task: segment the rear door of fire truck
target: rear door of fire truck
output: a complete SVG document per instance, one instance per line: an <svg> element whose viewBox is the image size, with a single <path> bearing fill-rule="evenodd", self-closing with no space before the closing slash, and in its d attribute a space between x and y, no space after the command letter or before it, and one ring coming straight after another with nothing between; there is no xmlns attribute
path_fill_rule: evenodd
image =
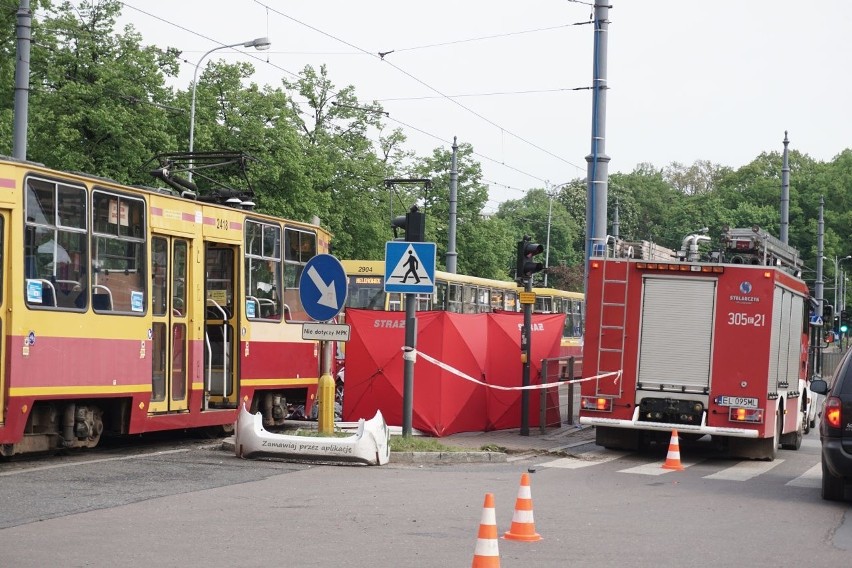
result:
<svg viewBox="0 0 852 568"><path fill-rule="evenodd" d="M684 394L704 400L711 380L710 374L713 337L713 324L716 305L716 278L691 278L647 276L644 281L637 389L637 406L646 397L658 398L665 397L665 392Z"/></svg>

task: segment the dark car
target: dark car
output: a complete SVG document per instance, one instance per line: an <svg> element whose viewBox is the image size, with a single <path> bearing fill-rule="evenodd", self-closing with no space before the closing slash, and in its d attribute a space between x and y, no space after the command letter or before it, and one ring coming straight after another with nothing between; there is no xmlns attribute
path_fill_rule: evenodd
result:
<svg viewBox="0 0 852 568"><path fill-rule="evenodd" d="M852 358L852 349L844 356L830 380L830 384L824 380L817 378L812 381L810 388L814 393L826 395L821 412L821 418L819 430L822 447L821 455L822 473L822 498L828 500L841 500L845 498L847 489L852 485Z"/></svg>

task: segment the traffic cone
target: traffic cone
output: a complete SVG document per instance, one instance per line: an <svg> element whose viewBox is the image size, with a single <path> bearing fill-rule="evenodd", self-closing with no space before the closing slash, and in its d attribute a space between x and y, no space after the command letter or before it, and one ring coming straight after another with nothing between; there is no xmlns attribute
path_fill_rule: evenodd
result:
<svg viewBox="0 0 852 568"><path fill-rule="evenodd" d="M682 470L685 468L681 465L678 434L676 429L673 429L666 460L662 466L663 469Z"/></svg>
<svg viewBox="0 0 852 568"><path fill-rule="evenodd" d="M497 535L496 516L494 502L494 495L491 493L486 493L472 565L472 568L500 568L500 562Z"/></svg>
<svg viewBox="0 0 852 568"><path fill-rule="evenodd" d="M503 539L523 541L537 541L543 539L535 530L533 514L533 506L530 487L529 474L524 472L522 476L510 530L504 533Z"/></svg>

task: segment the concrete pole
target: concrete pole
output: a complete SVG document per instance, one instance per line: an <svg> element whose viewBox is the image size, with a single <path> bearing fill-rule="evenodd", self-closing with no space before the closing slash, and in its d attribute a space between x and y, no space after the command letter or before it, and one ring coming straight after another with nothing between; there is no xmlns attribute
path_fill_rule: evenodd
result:
<svg viewBox="0 0 852 568"><path fill-rule="evenodd" d="M824 197L820 197L820 202L818 216L817 253L816 279L814 289L814 296L821 311L823 306L824 290L823 267L824 243ZM782 231L784 227L784 224L782 219ZM826 326L829 322L824 322Z"/></svg>
<svg viewBox="0 0 852 568"><path fill-rule="evenodd" d="M789 164L788 147L789 141L787 135L787 131L785 131L785 137L783 141L784 147L783 153L782 180L780 207L780 239L784 244L788 244L789 212L790 169ZM821 258L821 254L817 258Z"/></svg>
<svg viewBox="0 0 852 568"><path fill-rule="evenodd" d="M550 237L551 231L552 211L553 197L552 190L548 191L549 199L549 205L547 227L546 245L545 252L545 256L544 287L547 287L548 277L549 259Z"/></svg>
<svg viewBox="0 0 852 568"><path fill-rule="evenodd" d="M458 149L456 136L454 137L450 175L449 200L448 250L447 248L446 261L447 272L452 273L457 273L456 233L457 215L457 187L458 183L457 154Z"/></svg>
<svg viewBox="0 0 852 568"><path fill-rule="evenodd" d="M27 156L28 101L31 39L31 13L29 0L20 0L17 16L17 58L15 76L15 84L12 157L24 160Z"/></svg>
<svg viewBox="0 0 852 568"><path fill-rule="evenodd" d="M585 263L584 278L584 292L586 292L588 277L588 259L605 246L607 223L608 165L610 158L606 154L605 144L607 77L608 14L610 7L608 3L595 4L594 15L594 50L593 71L591 153L586 157L587 165L587 197Z"/></svg>

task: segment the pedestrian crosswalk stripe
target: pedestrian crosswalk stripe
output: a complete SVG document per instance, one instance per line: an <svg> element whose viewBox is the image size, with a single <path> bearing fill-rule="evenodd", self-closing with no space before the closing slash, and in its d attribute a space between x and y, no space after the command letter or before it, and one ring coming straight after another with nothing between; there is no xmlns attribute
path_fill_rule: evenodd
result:
<svg viewBox="0 0 852 568"><path fill-rule="evenodd" d="M761 474L765 473L784 462L784 459L776 459L770 462L764 461L742 461L733 466L710 475L705 476L705 479L715 479L741 481L745 481Z"/></svg>
<svg viewBox="0 0 852 568"><path fill-rule="evenodd" d="M630 452L611 451L601 449L597 449L582 453L582 458L570 457L562 458L548 462L538 464L538 467L548 467L564 469L578 469L615 460L625 456Z"/></svg>
<svg viewBox="0 0 852 568"><path fill-rule="evenodd" d="M413 246L409 244L405 251L388 277L389 282L393 280L393 283L414 284L424 287L429 287L434 286L422 262Z"/></svg>
<svg viewBox="0 0 852 568"><path fill-rule="evenodd" d="M663 463L661 462L653 462L621 470L619 470L619 473L624 473L644 475L657 476L665 474L677 470L667 469L662 467ZM685 469L699 462L691 461L693 462L681 460L681 464Z"/></svg>
<svg viewBox="0 0 852 568"><path fill-rule="evenodd" d="M810 488L817 488L821 487L822 475L820 462L809 469L802 475L786 483L785 485L790 486Z"/></svg>

